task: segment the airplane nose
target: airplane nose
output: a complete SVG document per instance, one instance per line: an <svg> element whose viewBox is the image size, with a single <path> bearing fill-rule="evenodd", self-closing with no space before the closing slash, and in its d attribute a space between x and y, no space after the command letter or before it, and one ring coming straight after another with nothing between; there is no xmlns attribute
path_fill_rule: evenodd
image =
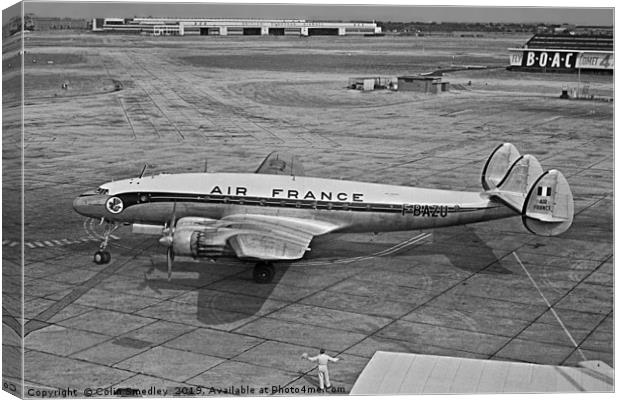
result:
<svg viewBox="0 0 620 400"><path fill-rule="evenodd" d="M97 218L103 216L105 208L105 203L107 196L105 196L94 194L86 193L74 199L73 204L73 209L79 214L89 217L93 217Z"/></svg>
<svg viewBox="0 0 620 400"><path fill-rule="evenodd" d="M85 204L84 199L84 197L76 197L73 202L73 208L77 213L82 214L83 212L83 208Z"/></svg>

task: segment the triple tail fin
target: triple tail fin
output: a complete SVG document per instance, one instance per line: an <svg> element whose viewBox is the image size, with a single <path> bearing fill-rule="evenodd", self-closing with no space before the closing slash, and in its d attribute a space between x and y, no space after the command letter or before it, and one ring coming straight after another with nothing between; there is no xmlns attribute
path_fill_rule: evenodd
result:
<svg viewBox="0 0 620 400"><path fill-rule="evenodd" d="M534 156L528 155L521 156L512 144L505 143L494 150L484 167L482 174L482 184L488 194L499 199L522 216L523 223L527 229L533 233L544 236L554 236L565 232L572 223L574 211L573 198L568 182L560 172L556 170L544 172L539 162Z"/></svg>

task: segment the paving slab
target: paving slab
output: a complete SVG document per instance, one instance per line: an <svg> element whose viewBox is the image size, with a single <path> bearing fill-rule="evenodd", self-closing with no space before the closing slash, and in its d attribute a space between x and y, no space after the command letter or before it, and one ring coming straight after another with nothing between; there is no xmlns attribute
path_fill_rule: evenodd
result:
<svg viewBox="0 0 620 400"><path fill-rule="evenodd" d="M529 325L531 321L512 318L505 318L494 315L489 315L485 309L473 310L466 313L462 311L446 309L434 306L423 306L402 317L402 320L471 331L506 336L512 336L517 334Z"/></svg>
<svg viewBox="0 0 620 400"><path fill-rule="evenodd" d="M69 319L64 320L58 324L62 326L94 332L103 333L110 336L116 336L139 328L155 321L154 319L142 317L136 315L105 310L94 310Z"/></svg>
<svg viewBox="0 0 620 400"><path fill-rule="evenodd" d="M249 278L232 278L219 281L207 286L208 289L234 293L244 294L257 297L268 298L274 300L289 302L294 302L312 293L316 292L316 289L309 287L303 287L281 284L277 282L263 285L257 285Z"/></svg>
<svg viewBox="0 0 620 400"><path fill-rule="evenodd" d="M487 270L489 272L502 272L506 274L511 274L519 276L527 276L527 272L532 276L536 283L545 286L553 286L553 282L560 281L579 282L589 277L593 272L599 268L601 262L593 260L568 260L565 258L548 256L542 259L533 255L522 253L519 258L523 264L523 266L512 256L505 257L500 261L490 266Z"/></svg>
<svg viewBox="0 0 620 400"><path fill-rule="evenodd" d="M42 312L49 308L51 305L55 304L55 300L45 298L28 296L24 296L25 303L23 303L24 311L24 316L26 319L30 319L34 318Z"/></svg>
<svg viewBox="0 0 620 400"><path fill-rule="evenodd" d="M378 332L377 336L393 339L417 342L480 354L492 354L509 341L509 338L505 336L487 334L420 323L416 323L405 321L397 321Z"/></svg>
<svg viewBox="0 0 620 400"><path fill-rule="evenodd" d="M441 278L429 276L412 275L405 272L394 272L387 274L379 270L374 270L362 275L355 276L357 279L375 282L384 282L387 284L405 286L412 288L412 290L419 289L436 293L441 292L455 285L461 281L461 279L455 278Z"/></svg>
<svg viewBox="0 0 620 400"><path fill-rule="evenodd" d="M193 288L185 286L176 283L176 280L171 282L151 279L120 276L113 276L103 280L96 288L114 293L122 293L137 296L151 297L158 299L167 299L188 291Z"/></svg>
<svg viewBox="0 0 620 400"><path fill-rule="evenodd" d="M523 303L507 294L508 299L496 299L480 296L479 293L473 294L467 291L453 289L444 293L428 302L428 305L457 310L466 314L470 313L474 314L482 310L492 316L496 316L502 318L513 318L523 320L531 320L541 315L547 310L547 306L542 302Z"/></svg>
<svg viewBox="0 0 620 400"><path fill-rule="evenodd" d="M110 385L110 383L119 382L135 374L130 372L109 367L94 364L87 362L36 351L32 351L25 355L24 366L25 370L23 375L28 377L30 382L37 383L46 387L70 388L74 388L78 390L77 397L84 397L84 390L88 388L104 388Z"/></svg>
<svg viewBox="0 0 620 400"><path fill-rule="evenodd" d="M310 353L317 350L304 346L294 345L268 340L236 356L234 360L265 367L273 368L295 373L305 373L316 367L314 365L301 358L301 354Z"/></svg>
<svg viewBox="0 0 620 400"><path fill-rule="evenodd" d="M94 345L109 340L110 336L54 325L51 325L38 330L28 335L24 341L24 347L33 350L41 351L59 355L69 355L85 349Z"/></svg>
<svg viewBox="0 0 620 400"><path fill-rule="evenodd" d="M563 346L551 344L546 344L542 347L534 342L528 340L514 339L494 355L491 359L506 359L531 363L559 365L570 356L574 349L572 346Z"/></svg>
<svg viewBox="0 0 620 400"><path fill-rule="evenodd" d="M554 308L555 314L550 310L547 311L538 318L535 322L544 323L553 326L549 328L551 329L559 324L557 317L559 317L563 325L570 329L584 329L584 327L591 327L591 331L596 328L600 329L603 327L606 316L598 313L575 311L576 310L560 309Z"/></svg>
<svg viewBox="0 0 620 400"><path fill-rule="evenodd" d="M573 340L578 343L582 342L587 337L591 335L591 329L566 328L570 336L570 337L559 323L553 324L535 322L518 334L517 338L523 340L567 346L573 346Z"/></svg>
<svg viewBox="0 0 620 400"><path fill-rule="evenodd" d="M316 348L323 348L335 351L341 351L363 339L366 335L358 333L350 332L338 329L315 326L291 322L268 318L261 318L240 328L236 332L243 333L259 337L270 338L277 337L283 342Z"/></svg>
<svg viewBox="0 0 620 400"><path fill-rule="evenodd" d="M604 314L611 312L613 307L612 301L613 295L613 287L585 283L582 283L571 291L571 292L555 305L557 309L566 309Z"/></svg>
<svg viewBox="0 0 620 400"><path fill-rule="evenodd" d="M417 305L409 303L388 300L380 297L364 295L357 295L349 293L342 293L326 290L301 300L300 303L326 308L373 316L392 318L397 318L402 316L414 309ZM420 304L430 299L430 295L422 290L418 292Z"/></svg>
<svg viewBox="0 0 620 400"><path fill-rule="evenodd" d="M148 306L153 303L153 299L117 292L112 294L108 291L95 288L90 290L76 300L76 303L80 305L95 307L107 310L132 313Z"/></svg>
<svg viewBox="0 0 620 400"><path fill-rule="evenodd" d="M57 323L62 321L66 319L73 318L80 315L87 313L95 309L94 308L86 306L79 305L74 303L72 303L60 310L51 317L48 321L52 323Z"/></svg>
<svg viewBox="0 0 620 400"><path fill-rule="evenodd" d="M299 304L292 304L269 315L270 318L329 328L335 328L347 331L366 334L370 334L390 323L392 319L342 311L327 308L311 306Z"/></svg>
<svg viewBox="0 0 620 400"><path fill-rule="evenodd" d="M613 347L614 340L614 336L613 332L608 331L601 329L597 329L586 338L580 344L580 348L600 352L604 352L605 350Z"/></svg>
<svg viewBox="0 0 620 400"><path fill-rule="evenodd" d="M237 389L245 388L249 393L250 396L260 394L261 389L271 392L271 386L284 386L299 376L293 373L266 367L261 367L254 365L236 361L227 361L185 382L189 384L201 386L208 390L207 394L222 394L223 391L233 392Z"/></svg>
<svg viewBox="0 0 620 400"><path fill-rule="evenodd" d="M526 253L534 255L559 256L573 259L592 260L603 261L612 255L613 251L608 242L579 240L559 238L545 238L543 239L537 238L537 240L529 243L524 246L519 250L519 254Z"/></svg>
<svg viewBox="0 0 620 400"><path fill-rule="evenodd" d="M431 345L427 343L409 341L402 339L391 339L377 335L373 335L346 350L345 354L351 354L371 359L376 351L415 353L448 356L470 358L488 358L488 355L468 352L466 351Z"/></svg>
<svg viewBox="0 0 620 400"><path fill-rule="evenodd" d="M159 318L171 322L190 325L196 327L210 327L228 331L238 328L257 318L257 317L250 314L225 311L207 307L199 307L195 304L176 302L168 300L153 305L136 312L139 315L154 318Z"/></svg>
<svg viewBox="0 0 620 400"><path fill-rule="evenodd" d="M262 339L234 333L224 332L208 329L199 328L188 333L182 335L166 343L166 347L190 351L196 353L209 355L222 358L232 358L264 342Z"/></svg>
<svg viewBox="0 0 620 400"><path fill-rule="evenodd" d="M196 327L190 325L182 324L159 320L149 325L147 325L122 335L122 338L132 339L150 343L154 345L159 345L183 334L191 331L197 329Z"/></svg>
<svg viewBox="0 0 620 400"><path fill-rule="evenodd" d="M536 288L526 276L520 276L509 275L499 278L481 274L457 285L452 290L457 295L467 295L471 294L492 299L511 301L522 303L530 303L536 305L545 305L545 301ZM537 284L547 300L552 304L564 296L573 288L575 284L571 282L561 281L543 282ZM541 287L541 284L546 284L550 286ZM510 287L510 291L506 290Z"/></svg>
<svg viewBox="0 0 620 400"><path fill-rule="evenodd" d="M286 302L234 293L212 290L202 288L198 290L193 291L171 298L171 301L183 303L195 304L201 309L210 309L240 313L251 315L265 315L286 306Z"/></svg>
<svg viewBox="0 0 620 400"><path fill-rule="evenodd" d="M68 284L79 284L86 281L96 275L98 271L79 268L72 268L71 270L47 275L43 278L46 280Z"/></svg>
<svg viewBox="0 0 620 400"><path fill-rule="evenodd" d="M139 395L143 397L167 397L167 396L183 394L181 389L185 388L189 389L186 384L183 383L157 377L141 374L136 374L131 377L115 384L114 387L121 388L127 388L136 389L140 391Z"/></svg>
<svg viewBox="0 0 620 400"><path fill-rule="evenodd" d="M72 357L78 359L98 364L111 366L121 361L143 352L147 350L148 348L127 345L122 341L113 339L96 345L85 350L73 354Z"/></svg>
<svg viewBox="0 0 620 400"><path fill-rule="evenodd" d="M170 380L182 382L211 368L224 361L223 359L187 351L166 348L159 346L125 360L115 365L115 367L139 373L151 375Z"/></svg>
<svg viewBox="0 0 620 400"><path fill-rule="evenodd" d="M385 299L394 302L402 302L414 305L418 305L427 301L430 297L434 296L436 292L417 288L413 290L409 287L396 284L389 284L379 281L373 281L355 278L343 281L329 288L328 291L344 294L349 294L357 296L363 296L378 299ZM394 264L402 265L400 262Z"/></svg>

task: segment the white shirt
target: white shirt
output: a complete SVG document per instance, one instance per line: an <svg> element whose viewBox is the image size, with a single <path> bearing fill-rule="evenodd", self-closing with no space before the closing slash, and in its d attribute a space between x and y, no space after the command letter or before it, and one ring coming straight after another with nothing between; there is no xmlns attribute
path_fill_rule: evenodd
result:
<svg viewBox="0 0 620 400"><path fill-rule="evenodd" d="M309 357L308 360L313 361L318 361L318 365L327 365L329 361L336 362L340 359L338 358L334 358L326 354L320 354L318 355L313 357Z"/></svg>

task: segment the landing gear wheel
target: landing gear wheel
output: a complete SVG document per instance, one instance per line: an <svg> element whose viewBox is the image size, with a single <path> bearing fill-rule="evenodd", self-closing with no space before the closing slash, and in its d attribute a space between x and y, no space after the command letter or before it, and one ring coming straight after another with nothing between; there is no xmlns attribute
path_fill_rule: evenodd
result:
<svg viewBox="0 0 620 400"><path fill-rule="evenodd" d="M253 277L255 282L258 283L263 284L272 282L273 278L275 274L275 269L272 263L265 262L258 262L255 266L253 272Z"/></svg>
<svg viewBox="0 0 620 400"><path fill-rule="evenodd" d="M97 264L106 264L110 262L111 258L111 254L107 251L102 251L100 250L95 253L93 257L93 261Z"/></svg>

